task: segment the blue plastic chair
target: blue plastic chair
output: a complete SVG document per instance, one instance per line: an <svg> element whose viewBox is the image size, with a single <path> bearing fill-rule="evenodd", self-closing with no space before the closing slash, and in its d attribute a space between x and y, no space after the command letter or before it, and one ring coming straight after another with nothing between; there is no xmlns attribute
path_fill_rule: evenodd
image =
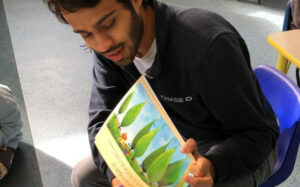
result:
<svg viewBox="0 0 300 187"><path fill-rule="evenodd" d="M262 90L272 107L278 119L280 128L280 135L278 141L278 158L276 163L273 169L272 174L265 183L261 184L260 187L272 187L278 185L287 179L293 171L295 162L297 156L300 139L300 89L284 74L275 68L268 65L261 65L254 70L260 84Z"/></svg>

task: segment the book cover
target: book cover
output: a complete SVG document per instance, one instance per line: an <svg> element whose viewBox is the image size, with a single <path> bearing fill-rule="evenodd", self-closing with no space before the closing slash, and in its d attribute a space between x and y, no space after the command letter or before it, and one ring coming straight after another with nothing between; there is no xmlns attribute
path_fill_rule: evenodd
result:
<svg viewBox="0 0 300 187"><path fill-rule="evenodd" d="M187 174L187 169L190 162L194 160L191 154L184 154L180 152L181 147L184 143L184 141L165 111L144 76L142 76L137 81L125 95L109 116L98 133L95 139L95 143L99 151L109 167L114 174L121 182L125 187L144 187L149 186L153 187L166 186L173 187L178 186L182 187L187 185L183 180L183 176Z"/></svg>

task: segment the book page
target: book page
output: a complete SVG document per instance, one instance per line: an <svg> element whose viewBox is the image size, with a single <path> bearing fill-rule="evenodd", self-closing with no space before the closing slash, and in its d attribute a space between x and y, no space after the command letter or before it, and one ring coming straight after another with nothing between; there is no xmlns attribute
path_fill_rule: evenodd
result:
<svg viewBox="0 0 300 187"><path fill-rule="evenodd" d="M187 155L180 152L181 147L184 141L170 119L144 77L141 77L132 87L112 112L97 135L95 143L98 149L109 167L115 175L121 182L125 186L167 186L171 187L180 186L187 186L182 179L186 174L189 163L194 160L191 154Z"/></svg>
<svg viewBox="0 0 300 187"><path fill-rule="evenodd" d="M115 175L121 182L124 186L129 187L144 187L148 186L135 172L131 167L123 153L114 139L110 134L109 130L107 126L103 126L101 131L99 134L99 138L96 142L96 146L101 150L102 155L106 162L110 167L110 168Z"/></svg>

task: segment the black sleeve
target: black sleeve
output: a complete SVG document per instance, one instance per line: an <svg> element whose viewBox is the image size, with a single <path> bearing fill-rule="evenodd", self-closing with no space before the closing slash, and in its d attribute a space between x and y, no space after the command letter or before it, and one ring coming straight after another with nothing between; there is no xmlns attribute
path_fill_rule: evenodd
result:
<svg viewBox="0 0 300 187"><path fill-rule="evenodd" d="M206 59L199 68L199 76L197 80L198 90L208 109L213 115L222 125L223 131L228 134L228 138L221 143L212 147L205 156L212 161L216 169L216 181L228 181L247 173L254 171L268 156L276 144L278 136L278 127L275 116L270 106L263 95L250 65L250 57L246 46L244 42L238 35L231 33L224 33L215 37L208 49Z"/></svg>
<svg viewBox="0 0 300 187"><path fill-rule="evenodd" d="M95 164L96 164L97 168L104 172L107 176L109 181L110 181L115 177L105 162L94 143L95 137L105 121L118 102L125 93L125 88L122 84L118 75L117 71L111 66L106 65L105 63L100 61L98 57L93 53L93 60L94 62L92 78L93 78L91 95L89 109L89 117L88 132L91 149Z"/></svg>

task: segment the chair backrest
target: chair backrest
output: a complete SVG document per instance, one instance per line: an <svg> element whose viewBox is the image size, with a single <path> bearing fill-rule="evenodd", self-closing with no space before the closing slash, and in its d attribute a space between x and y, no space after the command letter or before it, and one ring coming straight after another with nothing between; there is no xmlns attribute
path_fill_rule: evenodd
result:
<svg viewBox="0 0 300 187"><path fill-rule="evenodd" d="M268 65L262 65L257 67L254 71L264 94L271 105L278 119L280 126L280 132L282 133L285 129L290 128L296 122L300 120L300 91L298 87L284 74L275 68Z"/></svg>
<svg viewBox="0 0 300 187"><path fill-rule="evenodd" d="M290 30L290 22L292 17L291 10L290 2L288 1L286 6L283 25L282 31L285 31Z"/></svg>
<svg viewBox="0 0 300 187"><path fill-rule="evenodd" d="M274 168L273 169L273 173L269 180L273 177L273 180L277 180L277 183L269 184L265 186L273 186L279 184L285 180L290 174L293 170L299 144L300 138L300 91L298 87L284 74L278 70L273 67L266 65L261 65L254 70L260 84L262 90L267 99L271 105L278 119L279 124L280 128L280 136L278 140L278 158Z"/></svg>

